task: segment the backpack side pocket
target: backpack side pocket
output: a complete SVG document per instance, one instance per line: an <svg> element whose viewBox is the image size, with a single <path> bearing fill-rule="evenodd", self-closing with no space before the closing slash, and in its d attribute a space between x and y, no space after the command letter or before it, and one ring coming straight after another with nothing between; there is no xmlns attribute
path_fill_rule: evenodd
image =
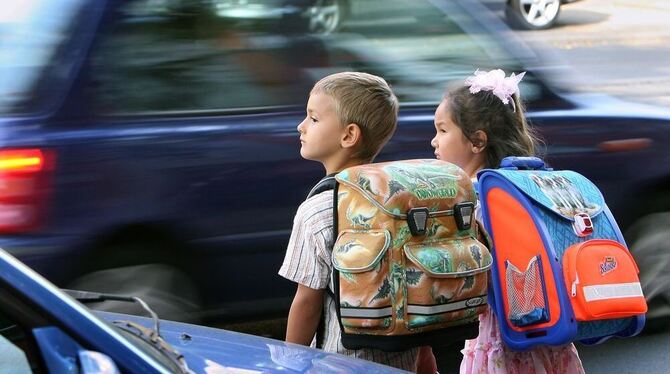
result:
<svg viewBox="0 0 670 374"><path fill-rule="evenodd" d="M550 321L548 305L547 295L542 267L541 256L539 256L532 257L524 271L520 271L517 267L508 260L505 261L505 271L507 292L509 304L508 320L515 326L522 327Z"/></svg>

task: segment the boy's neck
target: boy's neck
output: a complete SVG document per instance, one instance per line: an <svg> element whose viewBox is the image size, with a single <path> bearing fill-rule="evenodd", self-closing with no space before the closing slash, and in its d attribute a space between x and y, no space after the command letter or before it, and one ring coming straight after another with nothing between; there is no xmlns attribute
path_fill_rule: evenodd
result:
<svg viewBox="0 0 670 374"><path fill-rule="evenodd" d="M324 162L323 165L326 171L326 175L331 175L329 174L337 173L347 168L362 165L368 163L370 163L363 160L357 159L348 159L344 160L333 160L330 162Z"/></svg>

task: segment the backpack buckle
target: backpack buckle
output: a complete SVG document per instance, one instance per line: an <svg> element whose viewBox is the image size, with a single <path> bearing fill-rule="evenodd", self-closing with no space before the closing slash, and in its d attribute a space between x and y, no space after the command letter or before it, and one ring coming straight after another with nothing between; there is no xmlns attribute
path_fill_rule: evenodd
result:
<svg viewBox="0 0 670 374"><path fill-rule="evenodd" d="M429 214L428 208L423 207L421 208L412 208L408 211L407 215L407 219L409 228L412 235L415 236L425 235L427 226L427 221Z"/></svg>
<svg viewBox="0 0 670 374"><path fill-rule="evenodd" d="M468 230L472 227L472 223L474 215L475 204L472 202L462 202L454 205L453 209L454 213L454 217L458 230Z"/></svg>
<svg viewBox="0 0 670 374"><path fill-rule="evenodd" d="M580 237L584 237L589 235L593 233L593 226L591 218L587 213L578 213L574 215L574 219L573 228L576 235Z"/></svg>

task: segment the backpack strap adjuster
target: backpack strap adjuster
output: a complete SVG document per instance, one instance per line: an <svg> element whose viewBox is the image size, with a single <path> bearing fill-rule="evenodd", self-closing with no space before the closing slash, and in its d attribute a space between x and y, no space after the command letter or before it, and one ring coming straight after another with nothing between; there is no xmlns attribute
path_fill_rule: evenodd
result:
<svg viewBox="0 0 670 374"><path fill-rule="evenodd" d="M407 215L407 219L409 228L412 235L415 236L425 235L427 226L427 221L429 214L428 208L422 207L420 208L412 208L408 211Z"/></svg>
<svg viewBox="0 0 670 374"><path fill-rule="evenodd" d="M459 230L469 230L472 226L473 219L474 215L475 204L472 202L462 202L454 205L453 209L454 213L454 217L457 226Z"/></svg>

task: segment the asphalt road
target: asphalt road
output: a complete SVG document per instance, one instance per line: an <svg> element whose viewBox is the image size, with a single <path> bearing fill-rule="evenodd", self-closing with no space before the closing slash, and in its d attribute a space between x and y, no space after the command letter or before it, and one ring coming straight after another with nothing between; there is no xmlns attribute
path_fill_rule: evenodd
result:
<svg viewBox="0 0 670 374"><path fill-rule="evenodd" d="M650 334L644 334L633 338L621 339L612 339L598 346L588 346L578 345L577 348L587 374L635 374L639 373L652 374L668 373L670 369L670 329L660 333Z"/></svg>
<svg viewBox="0 0 670 374"><path fill-rule="evenodd" d="M530 44L536 47L549 49L560 59L560 63L572 68L573 75L564 78L573 90L606 93L628 100L659 105L670 106L670 2L666 0L583 0L571 4L563 5L556 25L552 29L536 31L518 31L519 35ZM504 2L493 0L484 0L488 7L503 17Z"/></svg>

